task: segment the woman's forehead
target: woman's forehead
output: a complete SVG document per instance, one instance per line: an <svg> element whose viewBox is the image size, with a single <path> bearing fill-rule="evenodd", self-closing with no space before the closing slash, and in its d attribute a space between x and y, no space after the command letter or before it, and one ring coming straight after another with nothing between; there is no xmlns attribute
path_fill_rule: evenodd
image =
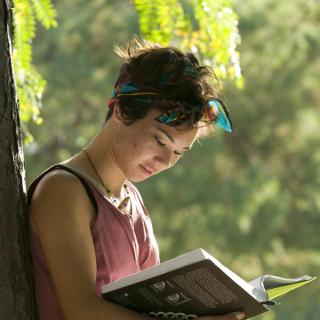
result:
<svg viewBox="0 0 320 320"><path fill-rule="evenodd" d="M193 128L186 130L180 130L179 127L173 127L166 125L168 124L158 122L156 119L161 113L159 110L154 109L149 111L145 117L139 121L135 122L137 125L136 130L143 130L147 129L149 130L156 131L162 134L168 138L172 143L176 143L182 141L186 146L192 144L196 137L198 129L197 128Z"/></svg>

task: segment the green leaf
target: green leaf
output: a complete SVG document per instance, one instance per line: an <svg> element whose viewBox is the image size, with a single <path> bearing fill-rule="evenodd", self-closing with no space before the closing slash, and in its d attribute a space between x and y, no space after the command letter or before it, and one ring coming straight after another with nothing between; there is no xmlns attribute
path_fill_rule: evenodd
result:
<svg viewBox="0 0 320 320"><path fill-rule="evenodd" d="M53 7L51 0L31 0L38 20L39 21L47 28L54 27L56 27L57 23L56 22L56 12L54 8Z"/></svg>

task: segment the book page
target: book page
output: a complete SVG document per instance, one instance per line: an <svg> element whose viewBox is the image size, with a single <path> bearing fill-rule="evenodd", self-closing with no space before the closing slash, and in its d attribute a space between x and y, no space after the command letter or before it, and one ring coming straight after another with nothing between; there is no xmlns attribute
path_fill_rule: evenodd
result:
<svg viewBox="0 0 320 320"><path fill-rule="evenodd" d="M269 289L267 289L267 293L269 298L269 300L271 300L287 293L304 285L314 280L316 278L312 278L312 279L295 283Z"/></svg>
<svg viewBox="0 0 320 320"><path fill-rule="evenodd" d="M316 279L316 277L311 277L307 275L301 277L293 278L285 278L272 275L263 275L251 281L250 280L250 284L257 288L259 291L263 291L267 294L267 299L271 300L297 288L302 286Z"/></svg>

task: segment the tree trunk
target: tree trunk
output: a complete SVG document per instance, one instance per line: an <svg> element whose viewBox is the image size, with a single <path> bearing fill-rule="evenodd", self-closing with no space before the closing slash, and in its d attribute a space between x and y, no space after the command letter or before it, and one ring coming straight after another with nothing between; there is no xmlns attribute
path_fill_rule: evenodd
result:
<svg viewBox="0 0 320 320"><path fill-rule="evenodd" d="M12 4L10 0L0 0L0 251L1 255L0 262L0 320L35 320L35 314L31 261L28 246L26 216L26 193L23 148L22 147L18 106L18 101L12 65L12 41L13 29Z"/></svg>

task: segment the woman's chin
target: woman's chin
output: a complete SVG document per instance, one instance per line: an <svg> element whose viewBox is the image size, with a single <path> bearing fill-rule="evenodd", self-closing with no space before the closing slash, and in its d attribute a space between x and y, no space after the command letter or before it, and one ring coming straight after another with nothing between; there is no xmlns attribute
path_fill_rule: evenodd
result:
<svg viewBox="0 0 320 320"><path fill-rule="evenodd" d="M148 179L150 177L141 176L139 177L127 177L128 180L134 183L137 183L142 182Z"/></svg>

